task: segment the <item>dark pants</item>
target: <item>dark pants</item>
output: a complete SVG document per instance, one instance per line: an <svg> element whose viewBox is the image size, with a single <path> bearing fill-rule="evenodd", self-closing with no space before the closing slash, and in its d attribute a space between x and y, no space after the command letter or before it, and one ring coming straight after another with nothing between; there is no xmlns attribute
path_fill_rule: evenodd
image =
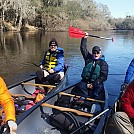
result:
<svg viewBox="0 0 134 134"><path fill-rule="evenodd" d="M52 85L59 82L60 80L60 74L54 73L55 74L50 74L46 77L43 76L44 74L42 70L40 70L36 72L37 76L36 80L35 78L35 83L38 84L48 84Z"/></svg>
<svg viewBox="0 0 134 134"><path fill-rule="evenodd" d="M87 83L81 80L72 90L71 93L74 94L86 97L89 97L97 99L104 100L105 98L104 85L103 84L99 84L97 85L92 89L87 88Z"/></svg>

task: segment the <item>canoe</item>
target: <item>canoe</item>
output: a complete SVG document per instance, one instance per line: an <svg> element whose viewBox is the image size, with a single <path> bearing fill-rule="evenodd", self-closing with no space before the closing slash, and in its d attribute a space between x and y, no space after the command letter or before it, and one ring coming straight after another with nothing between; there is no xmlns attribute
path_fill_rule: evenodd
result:
<svg viewBox="0 0 134 134"><path fill-rule="evenodd" d="M65 70L64 74L65 73L64 77L60 82L55 84L56 85L51 85L37 84L36 85L35 80L37 76L34 76L29 78L25 80L12 85L8 87L9 91L11 94L14 100L16 111L16 116L17 116L22 113L29 109L30 108L35 105L35 99L37 94L43 91L44 87L47 88L48 92L44 94L46 95L50 94L65 87L66 85L67 87L68 81L68 66L66 66ZM1 107L0 112L3 111ZM40 88L39 90L37 89Z"/></svg>
<svg viewBox="0 0 134 134"><path fill-rule="evenodd" d="M99 134L102 132L104 124L106 118L106 114L109 109L108 108L108 94L106 88L105 91L105 101L92 99L93 98L86 98L79 96L71 94L72 89L77 83L74 84L66 87L59 90L57 90L51 94L49 94L45 97L39 102L31 108L17 117L17 123L18 125L17 134L32 134L30 133L39 134L66 134L70 133L73 134L74 130L78 132L74 132L76 133L86 133ZM61 129L60 128L56 126L56 127L52 124L54 115L55 115L59 115L59 113L63 114L64 113L70 117L71 114L71 122L73 117L74 121L72 126L76 129L70 131L69 132L70 128L69 126L69 130ZM69 102L68 100L66 104L75 104L70 102L75 101L77 101L77 106L81 106L81 101L83 100L90 103L91 104L100 104L102 108L97 114L93 114L88 111L89 106L83 107L79 108L74 105L70 107L69 106L65 106L65 101L62 103L58 104L58 100L62 98L62 96L65 100L65 98L69 98ZM63 118L59 116L57 116L59 120ZM85 126L89 126L87 128L85 131Z"/></svg>
<svg viewBox="0 0 134 134"><path fill-rule="evenodd" d="M109 111L106 116L107 116L107 118L105 122L104 133L107 134L112 134L119 133L117 130L117 129L113 123L112 118L113 114L116 112L121 111L121 102L120 101L123 94L125 93L126 87L122 87L122 84L121 87L119 94L116 96L115 101L116 102L112 102L114 103L109 107L111 107Z"/></svg>
<svg viewBox="0 0 134 134"><path fill-rule="evenodd" d="M65 68L64 74L65 74L63 79L58 83L56 83L53 85L37 84L35 82L36 77L37 77L36 75L25 80L18 83L12 85L8 87L9 90L11 94L22 94L31 95L35 92L33 91L36 91L36 87L43 87L41 88L45 87L48 88L48 93L53 93L53 92L62 88L66 86L68 82L68 65L66 65ZM50 89L52 90L49 90Z"/></svg>

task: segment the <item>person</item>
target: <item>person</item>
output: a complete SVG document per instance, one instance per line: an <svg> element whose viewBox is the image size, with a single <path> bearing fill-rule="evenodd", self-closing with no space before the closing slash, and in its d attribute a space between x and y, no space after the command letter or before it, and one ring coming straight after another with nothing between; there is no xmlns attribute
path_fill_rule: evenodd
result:
<svg viewBox="0 0 134 134"><path fill-rule="evenodd" d="M15 133L17 129L17 125L15 121L16 121L15 114L15 109L14 102L9 92L3 79L0 77L0 103L3 109L5 116L5 121L8 125L10 129L10 133L12 134L16 134Z"/></svg>
<svg viewBox="0 0 134 134"><path fill-rule="evenodd" d="M113 117L112 115L112 120L115 127L117 131L117 134L134 134L134 81L130 83L126 89L126 90L122 97L121 98L121 106L122 110L114 113Z"/></svg>
<svg viewBox="0 0 134 134"><path fill-rule="evenodd" d="M85 62L85 67L84 67L81 75L82 79L72 90L71 93L82 96L96 98L94 99L99 99L103 100L104 98L104 83L107 79L108 75L108 64L106 63L104 55L102 55L102 52L100 47L98 46L94 46L92 49L92 54L88 51L87 46L87 36L84 37L82 38L80 48L82 54ZM87 35L87 33L85 34Z"/></svg>
<svg viewBox="0 0 134 134"><path fill-rule="evenodd" d="M35 82L37 83L41 83L43 82L45 84L50 84L52 85L60 81L64 76L64 49L59 47L58 48L58 44L55 38L52 38L50 42L49 43L49 49L45 52L43 60L40 62L40 66L41 70L37 71L37 76L39 79Z"/></svg>
<svg viewBox="0 0 134 134"><path fill-rule="evenodd" d="M122 88L125 89L131 81L134 74L134 58L133 58L130 63L127 69L125 77L124 82L122 85Z"/></svg>

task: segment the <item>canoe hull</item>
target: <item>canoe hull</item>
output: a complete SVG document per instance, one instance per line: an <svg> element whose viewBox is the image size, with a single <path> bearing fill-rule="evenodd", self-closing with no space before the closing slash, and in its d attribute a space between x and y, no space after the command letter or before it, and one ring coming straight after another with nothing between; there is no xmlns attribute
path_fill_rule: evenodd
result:
<svg viewBox="0 0 134 134"><path fill-rule="evenodd" d="M46 113L50 115L53 113L52 108L39 106L38 108L37 106L37 109L32 111L29 115L25 116L26 118L25 117L22 121L22 119L21 120L21 121L18 126L17 134L25 134L23 133L27 134L32 133L41 134L45 133L44 134L52 133L50 134L61 134L61 133L63 134L64 133L60 131L56 129L55 130L53 126L49 125L49 123L47 123L47 118L43 118L41 117L42 113ZM54 105L55 100L57 100L59 92L65 92L67 93L71 91L71 90L74 86L74 85L69 87L59 90L61 91L57 91L50 95L48 95L44 101L44 103L46 103ZM94 134L98 134L102 132L104 123L106 118L106 114L105 112L103 116L101 116L101 117L96 129L95 128ZM103 110L104 110L108 108L108 101L107 101L108 99L107 90L105 90L105 102ZM17 118L19 122L19 118L21 118L23 117L22 116Z"/></svg>

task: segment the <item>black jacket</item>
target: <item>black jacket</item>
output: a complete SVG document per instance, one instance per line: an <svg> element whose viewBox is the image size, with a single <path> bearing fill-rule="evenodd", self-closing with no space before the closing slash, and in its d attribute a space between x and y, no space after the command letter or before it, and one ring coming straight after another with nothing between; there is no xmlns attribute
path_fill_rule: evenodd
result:
<svg viewBox="0 0 134 134"><path fill-rule="evenodd" d="M104 59L97 59L99 60L95 60L95 64L98 64L100 66L101 70L100 69L100 74L99 78L96 79L96 80L92 83L96 85L97 84L101 84L107 80L108 74L108 65ZM85 66L89 63L94 61L92 55L87 49L87 38L82 38L80 48L82 54L85 61Z"/></svg>

